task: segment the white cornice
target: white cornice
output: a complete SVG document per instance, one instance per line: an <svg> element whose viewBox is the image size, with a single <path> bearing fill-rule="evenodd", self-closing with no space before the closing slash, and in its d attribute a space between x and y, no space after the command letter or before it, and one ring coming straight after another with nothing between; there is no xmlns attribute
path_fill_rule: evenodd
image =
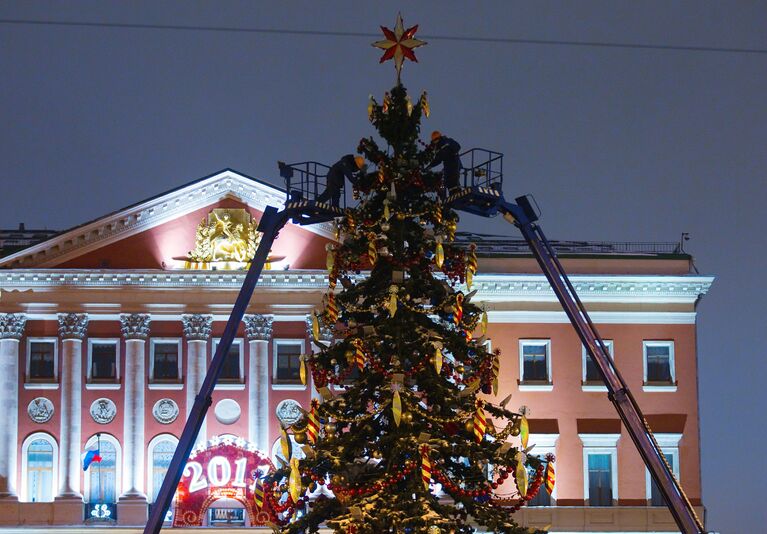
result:
<svg viewBox="0 0 767 534"><path fill-rule="evenodd" d="M594 323L601 324L696 324L696 312L661 311L657 312L626 311L588 311L589 316ZM490 310L487 317L491 323L500 323L519 324L524 323L547 324L569 324L570 321L564 311L496 311Z"/></svg>
<svg viewBox="0 0 767 534"><path fill-rule="evenodd" d="M225 198L234 198L261 212L269 205L280 209L285 203L285 193L279 189L229 170L225 170L212 176L83 225L38 244L0 259L0 267L49 267L159 225ZM330 223L303 226L306 230L330 239L334 238Z"/></svg>
<svg viewBox="0 0 767 534"><path fill-rule="evenodd" d="M570 275L570 280L582 302L619 302L694 303L698 297L705 295L713 282L714 277L695 275ZM476 276L473 288L478 290L478 295L473 299L488 302L506 302L510 300L541 302L555 302L556 298L547 281L543 275L494 274Z"/></svg>
<svg viewBox="0 0 767 534"><path fill-rule="evenodd" d="M228 289L239 288L244 280L245 272L224 271L136 270L25 269L0 270L0 289L8 291L41 288L76 287L91 288L195 288ZM650 275L571 275L570 279L582 301L615 302L693 302L699 297L706 294L714 279L710 276ZM473 289L478 290L473 302L506 302L513 301L536 302L553 302L557 299L543 275L494 274L475 276ZM259 281L258 288L306 289L324 289L327 285L326 270L295 270L291 271L264 271Z"/></svg>

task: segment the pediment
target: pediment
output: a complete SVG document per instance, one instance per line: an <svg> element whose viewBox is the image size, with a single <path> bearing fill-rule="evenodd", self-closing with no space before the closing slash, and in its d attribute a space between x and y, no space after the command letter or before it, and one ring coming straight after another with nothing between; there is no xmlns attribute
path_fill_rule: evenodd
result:
<svg viewBox="0 0 767 534"><path fill-rule="evenodd" d="M29 268L92 269L178 269L195 246L195 237L201 222L208 219L215 210L244 211L256 223L267 206L281 207L286 197L283 190L231 170L227 169L66 231L36 245L0 259L0 268L24 269ZM330 223L304 226L289 223L281 232L272 249L273 256L284 258L278 267L283 268L289 264L291 269L324 268L325 245L334 238ZM209 266L191 265L192 268L209 268Z"/></svg>

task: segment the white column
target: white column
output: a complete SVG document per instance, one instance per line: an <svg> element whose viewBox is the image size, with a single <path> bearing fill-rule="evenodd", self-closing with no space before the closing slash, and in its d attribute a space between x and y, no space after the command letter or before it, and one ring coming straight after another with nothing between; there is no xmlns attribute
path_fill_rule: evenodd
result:
<svg viewBox="0 0 767 534"><path fill-rule="evenodd" d="M145 405L145 348L150 326L150 316L145 314L123 314L120 316L122 333L126 343L125 358L124 398L123 472L123 492L119 499L147 502L144 490L145 460L145 427L144 423Z"/></svg>
<svg viewBox="0 0 767 534"><path fill-rule="evenodd" d="M258 449L267 453L271 450L269 440L269 423L271 416L269 412L269 399L270 381L268 348L272 333L273 315L246 315L244 318L246 334L249 341L248 396L248 439L257 445Z"/></svg>
<svg viewBox="0 0 767 534"><path fill-rule="evenodd" d="M16 488L17 472L18 418L19 349L19 345L26 321L26 316L22 314L0 314L0 500L17 500Z"/></svg>
<svg viewBox="0 0 767 534"><path fill-rule="evenodd" d="M184 335L187 341L186 406L186 415L189 415L196 396L199 392L205 376L207 367L207 344L211 334L212 326L212 316L197 314L184 314L182 318ZM195 444L205 443L207 439L206 421L204 419Z"/></svg>
<svg viewBox="0 0 767 534"><path fill-rule="evenodd" d="M57 499L82 501L80 486L82 469L80 464L82 441L81 433L82 413L81 395L82 391L82 351L83 339L87 331L88 319L87 314L59 314L59 336L61 340L60 373L61 394L60 441L59 478L59 487Z"/></svg>

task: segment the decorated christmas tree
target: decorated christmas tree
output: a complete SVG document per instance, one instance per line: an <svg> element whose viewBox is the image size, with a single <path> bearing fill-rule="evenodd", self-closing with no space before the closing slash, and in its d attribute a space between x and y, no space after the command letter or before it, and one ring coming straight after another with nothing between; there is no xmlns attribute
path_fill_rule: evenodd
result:
<svg viewBox="0 0 767 534"><path fill-rule="evenodd" d="M411 49L422 43L414 38L417 26L404 31L400 17L394 31L384 29L387 40L374 44L386 50L383 59L394 58L398 83L378 102L371 97L367 115L386 145L385 149L371 137L360 140L358 150L376 171L362 174L355 183L356 208L348 209L336 223L338 242L327 249L328 287L324 308L314 317L313 334L322 351L303 357L301 371L303 381L309 372L323 399L313 401L303 420L283 431L283 456L288 460L264 481L263 493L273 509L283 513L285 533L316 532L322 524L339 533L397 532L462 533L481 528L495 532L530 532L514 524L511 514L539 491L548 461L529 452L527 421L524 416L490 400L497 394L500 353L489 350L485 341L487 314L476 302L471 282L478 266L474 247L458 247L454 242L459 216L444 199L447 195L442 171L431 170L437 147L418 140L422 118L430 116L426 93L413 101L398 78L404 58L416 59ZM321 342L321 329L333 329L335 343ZM293 432L301 450L292 445L288 433Z"/></svg>

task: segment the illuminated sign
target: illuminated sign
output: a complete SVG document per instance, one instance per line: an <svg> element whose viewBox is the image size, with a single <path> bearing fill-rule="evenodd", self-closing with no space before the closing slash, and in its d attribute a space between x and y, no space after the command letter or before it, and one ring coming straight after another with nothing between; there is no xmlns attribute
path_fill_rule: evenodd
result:
<svg viewBox="0 0 767 534"><path fill-rule="evenodd" d="M185 467L178 487L173 522L173 527L202 526L207 510L219 499L233 499L243 505L251 526L262 526L274 521L273 513L266 502L262 508L256 506L253 492L256 479L273 469L271 461L252 444L241 438L227 436L211 438L206 447L199 447L193 451Z"/></svg>

